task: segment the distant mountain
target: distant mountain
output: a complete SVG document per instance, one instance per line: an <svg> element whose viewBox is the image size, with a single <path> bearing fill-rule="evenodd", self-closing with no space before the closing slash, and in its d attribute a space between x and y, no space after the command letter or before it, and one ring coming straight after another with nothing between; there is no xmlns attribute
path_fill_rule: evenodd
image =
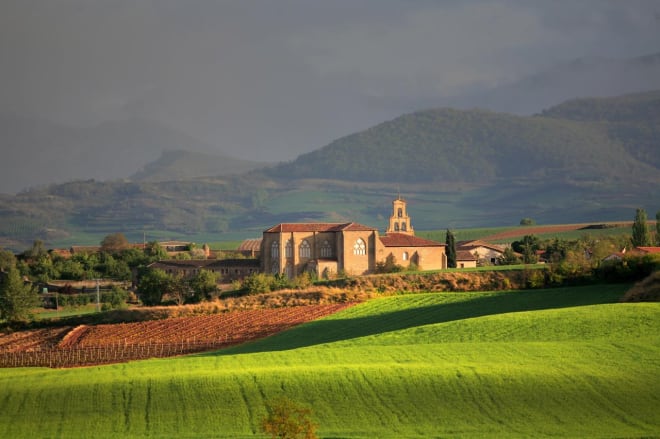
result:
<svg viewBox="0 0 660 439"><path fill-rule="evenodd" d="M168 152L137 175L135 181L77 181L37 188L14 195L0 195L0 246L23 250L34 238L57 243L82 243L80 236L98 243L107 233L122 232L134 240L147 235L188 239L220 240L238 236L260 236L262 230L279 222L314 221L355 221L367 224L384 225L392 197L401 192L407 198L416 230L440 230L448 228L512 225L527 216L541 224L632 220L636 208L643 207L652 215L660 208L660 167L658 163L660 115L658 100L659 91L602 99L581 99L568 101L535 116L519 116L482 110L435 109L408 114L345 137L287 163L251 170L246 174L161 181L191 163L209 162L206 171L223 172L222 161L231 168L239 164L199 154Z"/></svg>
<svg viewBox="0 0 660 439"><path fill-rule="evenodd" d="M211 151L213 147L172 129L148 120L137 119L113 121L90 127L74 127L58 125L43 120L0 114L0 144L3 154L0 164L0 193L13 193L27 188L51 183L83 179L110 180L127 178L158 158L162 152L168 150Z"/></svg>
<svg viewBox="0 0 660 439"><path fill-rule="evenodd" d="M235 175L266 166L267 163L243 160L224 155L177 150L173 151L164 151L159 159L149 164L129 178L133 181L162 181L185 180L193 178L208 176L220 176Z"/></svg>
<svg viewBox="0 0 660 439"><path fill-rule="evenodd" d="M660 108L659 91L611 99L587 100L564 104L539 116L518 116L481 110L434 109L407 114L364 131L344 137L318 150L301 156L292 162L280 165L267 171L270 176L281 178L324 178L366 182L391 181L412 183L431 182L461 182L492 184L503 181L524 180L563 182L578 181L593 184L604 184L649 181L660 182L659 147ZM585 116L577 117L578 108L593 116L589 119ZM608 114L611 120L602 120L602 114Z"/></svg>

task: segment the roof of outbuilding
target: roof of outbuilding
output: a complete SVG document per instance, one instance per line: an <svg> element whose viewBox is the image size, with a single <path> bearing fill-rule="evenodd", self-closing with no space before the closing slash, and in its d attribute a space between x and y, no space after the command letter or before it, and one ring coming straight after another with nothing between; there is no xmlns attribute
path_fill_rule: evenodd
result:
<svg viewBox="0 0 660 439"><path fill-rule="evenodd" d="M456 260L459 261L476 261L479 259L478 258L468 251L464 250L457 250L456 253Z"/></svg>
<svg viewBox="0 0 660 439"><path fill-rule="evenodd" d="M351 231L374 231L378 229L352 222L349 223L281 223L266 230L265 233L276 233L299 232L328 232Z"/></svg>
<svg viewBox="0 0 660 439"><path fill-rule="evenodd" d="M259 251L261 246L262 238L258 238L256 239L247 239L243 241L240 245L237 250L240 251Z"/></svg>
<svg viewBox="0 0 660 439"><path fill-rule="evenodd" d="M388 233L387 235L379 237L385 247L445 247L444 243L433 241L402 233Z"/></svg>

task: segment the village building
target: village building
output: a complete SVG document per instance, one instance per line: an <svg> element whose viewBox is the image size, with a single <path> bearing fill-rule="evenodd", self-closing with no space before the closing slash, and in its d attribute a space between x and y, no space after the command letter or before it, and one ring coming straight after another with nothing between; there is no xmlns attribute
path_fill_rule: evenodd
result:
<svg viewBox="0 0 660 439"><path fill-rule="evenodd" d="M460 252L466 251L475 256L479 265L496 265L504 252L504 248L505 247L478 240L472 240L468 241L460 241L456 243L457 256L459 251Z"/></svg>
<svg viewBox="0 0 660 439"><path fill-rule="evenodd" d="M176 260L163 260L152 263L148 267L154 269L158 269L162 270L168 274L185 278L190 278L196 275L202 270L207 270L217 274L218 283L230 283L235 280L240 280L252 274L260 271L260 265L258 259L207 259L185 260Z"/></svg>

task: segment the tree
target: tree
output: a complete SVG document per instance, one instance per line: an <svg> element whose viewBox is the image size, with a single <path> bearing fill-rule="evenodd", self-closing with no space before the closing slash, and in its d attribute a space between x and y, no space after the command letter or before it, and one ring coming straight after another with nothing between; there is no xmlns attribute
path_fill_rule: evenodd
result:
<svg viewBox="0 0 660 439"><path fill-rule="evenodd" d="M39 296L34 287L30 284L24 282L20 274L16 268L12 267L0 278L0 316L8 322L15 322L28 321L31 317L31 309L39 304Z"/></svg>
<svg viewBox="0 0 660 439"><path fill-rule="evenodd" d="M531 218L524 218L520 220L520 225L523 226L529 226L534 225L537 223Z"/></svg>
<svg viewBox="0 0 660 439"><path fill-rule="evenodd" d="M151 261L163 260L168 259L168 255L166 250L156 241L149 241L146 245L144 250L145 254L149 259Z"/></svg>
<svg viewBox="0 0 660 439"><path fill-rule="evenodd" d="M190 287L193 293L191 299L197 303L203 299L210 299L213 292L217 291L217 274L208 270L200 270L196 275L189 280Z"/></svg>
<svg viewBox="0 0 660 439"><path fill-rule="evenodd" d="M316 432L317 425L311 421L311 409L303 407L286 397L281 397L268 404L268 416L262 420L262 430L273 438L299 439L317 439Z"/></svg>
<svg viewBox="0 0 660 439"><path fill-rule="evenodd" d="M534 235L525 235L521 241L514 241L512 244L512 249L518 253L522 253L523 257L523 263L528 264L532 264L538 262L538 258L536 255L536 250L540 249L540 243L539 238Z"/></svg>
<svg viewBox="0 0 660 439"><path fill-rule="evenodd" d="M16 267L16 259L15 254L8 250L0 249L0 271L5 271L12 267Z"/></svg>
<svg viewBox="0 0 660 439"><path fill-rule="evenodd" d="M116 232L118 233L108 234L101 242L101 251L111 254L119 253L123 250L127 249L130 245L127 239L123 233Z"/></svg>
<svg viewBox="0 0 660 439"><path fill-rule="evenodd" d="M446 242L447 260L447 264L448 268L456 268L457 266L456 255L456 251L455 238L453 233L447 228L446 235Z"/></svg>
<svg viewBox="0 0 660 439"><path fill-rule="evenodd" d="M649 246L650 244L650 234L648 229L647 220L647 215L644 209L639 208L636 210L636 214L634 222L632 226L632 244L634 247Z"/></svg>
<svg viewBox="0 0 660 439"><path fill-rule="evenodd" d="M513 250L513 249L507 246L499 259L499 265L513 265L520 264L521 260L520 259Z"/></svg>
<svg viewBox="0 0 660 439"><path fill-rule="evenodd" d="M162 270L158 269L149 269L144 272L140 278L138 286L136 291L143 304L149 306L159 305L162 301L163 296L170 291L172 283L172 277Z"/></svg>

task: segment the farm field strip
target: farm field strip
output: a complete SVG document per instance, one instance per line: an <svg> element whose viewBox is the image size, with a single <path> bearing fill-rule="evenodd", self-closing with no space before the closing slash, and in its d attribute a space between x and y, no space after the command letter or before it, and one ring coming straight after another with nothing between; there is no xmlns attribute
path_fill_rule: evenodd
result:
<svg viewBox="0 0 660 439"><path fill-rule="evenodd" d="M76 327L64 336L66 329L59 331L58 336L63 337L57 347L35 341L43 332L37 332L29 337L13 339L13 343L5 343L4 348L0 353L0 366L9 367L36 366L62 367L95 364L158 357L165 357L222 348L269 336L303 323L334 313L351 305L351 304L312 305L295 307L237 311L205 316L176 318L143 322Z"/></svg>

